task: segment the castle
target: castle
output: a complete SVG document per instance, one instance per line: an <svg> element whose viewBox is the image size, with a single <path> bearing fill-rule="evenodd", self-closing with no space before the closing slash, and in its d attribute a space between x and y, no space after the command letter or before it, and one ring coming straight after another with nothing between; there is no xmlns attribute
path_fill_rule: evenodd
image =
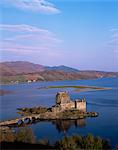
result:
<svg viewBox="0 0 118 150"><path fill-rule="evenodd" d="M52 112L61 112L67 110L72 110L70 109L78 110L82 112L86 112L86 100L85 99L79 100L81 99L74 100L76 101L71 100L70 96L69 96L68 92L64 91L65 92L58 92L56 95L56 105L52 106Z"/></svg>

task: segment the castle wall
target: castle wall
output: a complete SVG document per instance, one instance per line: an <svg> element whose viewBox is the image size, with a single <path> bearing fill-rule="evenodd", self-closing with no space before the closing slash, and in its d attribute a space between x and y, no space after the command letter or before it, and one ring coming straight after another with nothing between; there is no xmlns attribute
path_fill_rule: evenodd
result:
<svg viewBox="0 0 118 150"><path fill-rule="evenodd" d="M52 112L55 114L61 111L61 108L59 107L53 106L52 108Z"/></svg>
<svg viewBox="0 0 118 150"><path fill-rule="evenodd" d="M60 104L61 110L63 110L75 108L75 103L73 101L69 101L71 102L64 104Z"/></svg>
<svg viewBox="0 0 118 150"><path fill-rule="evenodd" d="M70 98L69 94L65 91L66 92L58 92L56 96L56 104L53 108L52 106L52 111L55 113L62 111L68 110L71 109L76 109L81 111L84 112L86 111L86 101L84 100L79 100L79 99L75 101L72 101Z"/></svg>
<svg viewBox="0 0 118 150"><path fill-rule="evenodd" d="M75 101L76 110L77 109L81 111L84 111L85 113L86 109L86 101L84 100L77 100L79 101Z"/></svg>
<svg viewBox="0 0 118 150"><path fill-rule="evenodd" d="M64 92L58 92L56 96L56 104L65 104L70 102L70 97L66 91Z"/></svg>

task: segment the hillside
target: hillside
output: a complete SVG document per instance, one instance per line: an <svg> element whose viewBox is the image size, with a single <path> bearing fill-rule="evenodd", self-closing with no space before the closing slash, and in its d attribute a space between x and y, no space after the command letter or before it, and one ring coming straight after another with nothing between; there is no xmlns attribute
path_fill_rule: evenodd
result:
<svg viewBox="0 0 118 150"><path fill-rule="evenodd" d="M92 79L104 77L118 77L118 72L112 72L94 71L80 71L76 69L65 66L59 66L49 67L41 65L28 62L22 61L17 61L15 62L4 62L0 63L0 83L4 84L5 83L15 83L33 81L50 81L63 80L88 79Z"/></svg>
<svg viewBox="0 0 118 150"><path fill-rule="evenodd" d="M7 76L12 75L10 76L14 75L23 74L34 73L44 71L45 69L42 65L30 63L31 62L21 61L17 61L15 62L4 62L0 63L0 75L5 75L5 76L9 75Z"/></svg>
<svg viewBox="0 0 118 150"><path fill-rule="evenodd" d="M59 66L49 67L49 66L44 68L47 70L52 71L60 71L71 72L75 72L76 73L80 71L74 68L69 67L62 65L60 66Z"/></svg>
<svg viewBox="0 0 118 150"><path fill-rule="evenodd" d="M0 63L0 75L10 76L15 75L23 74L34 73L45 71L57 71L72 72L78 72L78 70L76 69L65 66L56 66L52 67L46 66L41 65L32 63L31 62L21 61L18 61L14 62L4 62Z"/></svg>

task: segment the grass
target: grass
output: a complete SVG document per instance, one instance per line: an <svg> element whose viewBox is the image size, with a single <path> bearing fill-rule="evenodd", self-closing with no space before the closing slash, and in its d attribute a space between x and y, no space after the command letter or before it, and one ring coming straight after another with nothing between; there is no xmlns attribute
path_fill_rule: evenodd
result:
<svg viewBox="0 0 118 150"><path fill-rule="evenodd" d="M46 89L59 88L69 88L82 89L89 89L102 90L110 90L112 88L107 88L94 86L80 86L82 85L78 86L70 85L68 86L47 86Z"/></svg>

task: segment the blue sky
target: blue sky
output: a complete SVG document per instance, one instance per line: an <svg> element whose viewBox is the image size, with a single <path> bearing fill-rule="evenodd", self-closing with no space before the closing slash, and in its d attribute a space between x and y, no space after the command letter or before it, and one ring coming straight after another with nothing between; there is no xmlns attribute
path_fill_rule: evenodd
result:
<svg viewBox="0 0 118 150"><path fill-rule="evenodd" d="M77 68L83 70L97 70L114 71L118 71L118 1L112 0L113 1L107 0L101 1L93 0L41 0L5 0L0 2L1 12L0 31L0 35L1 40L0 44L1 56L1 61L10 61L23 60L41 64L54 66L57 65L65 65Z"/></svg>

